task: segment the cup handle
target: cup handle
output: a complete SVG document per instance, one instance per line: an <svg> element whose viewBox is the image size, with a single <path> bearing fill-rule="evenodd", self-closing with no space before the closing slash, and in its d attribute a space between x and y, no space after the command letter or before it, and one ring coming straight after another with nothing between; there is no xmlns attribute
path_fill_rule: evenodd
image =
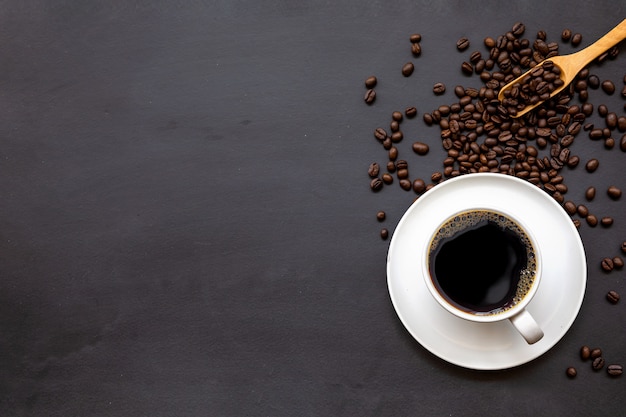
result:
<svg viewBox="0 0 626 417"><path fill-rule="evenodd" d="M509 319L513 325L524 338L528 344L533 344L537 342L545 335L537 323L526 309L525 309Z"/></svg>

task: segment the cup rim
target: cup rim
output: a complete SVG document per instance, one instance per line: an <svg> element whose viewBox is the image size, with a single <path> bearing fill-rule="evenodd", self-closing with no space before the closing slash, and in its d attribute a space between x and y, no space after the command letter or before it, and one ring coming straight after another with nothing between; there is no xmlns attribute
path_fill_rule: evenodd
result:
<svg viewBox="0 0 626 417"><path fill-rule="evenodd" d="M541 251L537 243L537 240L532 232L523 221L516 216L498 208L477 206L475 207L466 207L458 210L448 216L433 229L423 251L423 256L424 262L422 262L423 278L430 293L441 307L456 316L469 321L486 323L506 320L511 318L524 311L536 293L540 284L542 273L542 264ZM456 215L471 211L488 211L503 215L511 219L519 225L528 237L534 250L536 266L535 278L530 289L519 303L513 307L501 312L493 314L474 314L460 309L447 301L440 293L437 289L430 274L429 250L434 236L443 224Z"/></svg>

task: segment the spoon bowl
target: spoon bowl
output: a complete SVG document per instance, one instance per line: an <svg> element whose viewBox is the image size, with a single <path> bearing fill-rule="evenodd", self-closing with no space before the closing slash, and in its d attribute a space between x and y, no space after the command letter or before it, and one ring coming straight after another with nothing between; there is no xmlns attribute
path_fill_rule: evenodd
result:
<svg viewBox="0 0 626 417"><path fill-rule="evenodd" d="M550 92L550 97L557 95L572 82L580 71L588 64L603 53L626 38L626 18L623 21L602 37L592 44L585 48L577 52L568 55L554 56L547 59L537 65L542 66L549 62L553 63L560 71L560 77L562 84ZM523 79L529 75L536 67L516 78L501 88L497 98L502 102L507 98L507 91L516 86L523 84ZM509 115L514 118L522 116L543 103L546 100L540 100L531 104Z"/></svg>

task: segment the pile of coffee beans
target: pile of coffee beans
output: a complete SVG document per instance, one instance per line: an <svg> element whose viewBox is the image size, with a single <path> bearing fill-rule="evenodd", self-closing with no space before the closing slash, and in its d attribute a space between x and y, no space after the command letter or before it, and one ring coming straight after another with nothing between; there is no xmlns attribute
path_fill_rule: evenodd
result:
<svg viewBox="0 0 626 417"><path fill-rule="evenodd" d="M562 85L559 67L549 59L559 55L559 42L549 41L546 31L539 30L533 39L525 38L526 26L518 21L505 33L495 37L484 37L482 44L486 50L472 50L459 68L464 80L479 78L480 87L455 85L453 89L455 99L434 109L419 109L424 124L437 129L444 153L441 168L425 177L416 176L410 158L401 159L399 149L405 137L401 125L419 114L416 106L392 112L388 126L375 126L373 135L385 151L385 162L371 163L368 172L371 190L377 192L388 186L398 186L416 199L431 188L450 178L470 173L489 172L510 175L526 180L546 192L563 207L577 228L582 226L610 228L615 221L612 217L594 213L583 203L566 197L569 190L565 177L567 170L582 165L590 175L600 170L600 159L594 158L585 159L575 154L572 145L582 136L593 142L602 142L606 150L616 148L626 153L626 116L604 104L590 102L590 90L597 90L611 96L619 90L614 82L592 73L594 66L616 59L620 50L615 45L578 73L574 81L550 98L551 93ZM602 258L599 268L607 273L623 267L624 261L620 256L613 255ZM577 47L582 41L582 35L565 28L561 34L561 40ZM422 34L414 34L409 37L413 58L421 57ZM419 157L429 156L430 146L422 140L411 142L412 151ZM365 101L370 104L374 103L376 78L372 76L365 81L366 90ZM456 41L456 51L463 53L473 45L468 36ZM621 198L621 190L614 185L605 190L609 198L616 201ZM436 82L431 91L436 96L442 96L448 89L444 83ZM503 101L497 99L502 88L529 71L528 75L503 93ZM414 73L417 61L402 65L402 75L408 76ZM515 117L525 106L545 100L543 104L520 117ZM619 294L613 289L605 294L609 303L619 303ZM621 365L610 365L606 368L611 376L621 376ZM589 203L596 197L597 188L592 186L583 195ZM604 359L594 357L594 369L604 368ZM390 232L384 227L379 234L383 240L388 239ZM601 118L603 126L594 126L592 116ZM620 95L626 99L626 73ZM386 219L385 212L377 212L377 218L381 223ZM566 373L571 377L576 376L576 369L570 368ZM621 250L626 254L626 241Z"/></svg>

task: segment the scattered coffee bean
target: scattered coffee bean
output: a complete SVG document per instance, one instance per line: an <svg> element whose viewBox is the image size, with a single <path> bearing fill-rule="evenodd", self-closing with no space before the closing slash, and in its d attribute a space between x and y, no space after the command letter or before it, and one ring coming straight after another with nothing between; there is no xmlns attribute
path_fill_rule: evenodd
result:
<svg viewBox="0 0 626 417"><path fill-rule="evenodd" d="M378 221L380 222L384 221L386 217L386 213L383 211L378 211L376 216Z"/></svg>
<svg viewBox="0 0 626 417"><path fill-rule="evenodd" d="M379 140L380 141L384 141L387 136L387 132L382 128L381 129L380 127L375 129L374 134L375 138Z"/></svg>
<svg viewBox="0 0 626 417"><path fill-rule="evenodd" d="M601 262L601 267L604 271L609 272L613 270L614 266L613 261L611 258L605 257Z"/></svg>
<svg viewBox="0 0 626 417"><path fill-rule="evenodd" d="M621 196L622 194L621 189L615 186L609 186L607 190L607 193L610 198L614 200L618 200Z"/></svg>
<svg viewBox="0 0 626 417"><path fill-rule="evenodd" d="M568 367L566 370L566 375L570 378L575 378L577 374L577 372L576 368L572 367Z"/></svg>
<svg viewBox="0 0 626 417"><path fill-rule="evenodd" d="M581 347L580 351L580 355L582 360L588 360L591 356L591 349L587 346L585 345Z"/></svg>
<svg viewBox="0 0 626 417"><path fill-rule="evenodd" d="M596 216L592 214L589 214L585 219L587 223L590 227L596 227L598 223L598 220Z"/></svg>
<svg viewBox="0 0 626 417"><path fill-rule="evenodd" d="M597 159L593 158L587 162L587 163L585 167L588 172L591 173L595 172L598 168L599 166L599 162Z"/></svg>
<svg viewBox="0 0 626 417"><path fill-rule="evenodd" d="M412 146L413 151L419 155L426 155L429 151L429 147L427 144L420 142L414 142Z"/></svg>
<svg viewBox="0 0 626 417"><path fill-rule="evenodd" d="M610 95L612 95L615 91L615 86L613 82L609 80L606 80L602 82L601 87L604 92Z"/></svg>
<svg viewBox="0 0 626 417"><path fill-rule="evenodd" d="M371 89L375 87L377 83L377 78L374 76L370 76L365 80L365 84L366 88Z"/></svg>
<svg viewBox="0 0 626 417"><path fill-rule="evenodd" d="M624 261L621 257L617 256L612 259L613 260L614 268L617 269L622 269L624 265Z"/></svg>
<svg viewBox="0 0 626 417"><path fill-rule="evenodd" d="M617 304L620 298L620 295L615 291L612 290L607 293L606 297L609 302L613 304Z"/></svg>
<svg viewBox="0 0 626 417"><path fill-rule="evenodd" d="M572 34L571 43L574 46L579 46L582 41L582 35L579 33L575 33L573 36Z"/></svg>
<svg viewBox="0 0 626 417"><path fill-rule="evenodd" d="M383 183L389 185L393 183L393 177L391 174L387 173L386 173L382 175L382 179Z"/></svg>
<svg viewBox="0 0 626 417"><path fill-rule="evenodd" d="M563 206L567 213L571 215L575 214L577 211L577 206L571 201L566 201Z"/></svg>
<svg viewBox="0 0 626 417"><path fill-rule="evenodd" d="M626 241L624 242L622 242L621 247L621 251L624 253L626 253Z"/></svg>
<svg viewBox="0 0 626 417"><path fill-rule="evenodd" d="M590 187L588 187L585 193L585 196L588 201L592 201L595 197L596 193L596 188L592 186Z"/></svg>
<svg viewBox="0 0 626 417"><path fill-rule="evenodd" d="M410 42L413 43L417 43L421 42L422 37L421 34L417 33L410 35Z"/></svg>
<svg viewBox="0 0 626 417"><path fill-rule="evenodd" d="M375 178L371 180L370 184L370 188L374 191L379 191L383 186L383 181L379 178Z"/></svg>
<svg viewBox="0 0 626 417"><path fill-rule="evenodd" d="M577 211L578 215L582 217L586 217L589 215L589 211L587 207L586 206L581 204L577 207Z"/></svg>
<svg viewBox="0 0 626 417"><path fill-rule="evenodd" d="M380 171L380 167L378 163L374 162L372 163L371 163L368 169L368 175L373 178L378 176L378 175Z"/></svg>
<svg viewBox="0 0 626 417"><path fill-rule="evenodd" d="M602 350L599 348L593 348L590 353L590 357L591 359L595 359L602 356Z"/></svg>
<svg viewBox="0 0 626 417"><path fill-rule="evenodd" d="M383 240L387 240L389 233L388 229L384 228L380 230L380 235Z"/></svg>
<svg viewBox="0 0 626 417"><path fill-rule="evenodd" d="M403 190L407 191L411 190L412 186L412 185L411 181L405 178L404 178L399 181L400 186Z"/></svg>
<svg viewBox="0 0 626 417"><path fill-rule="evenodd" d="M600 219L600 224L604 227L609 227L613 225L614 219L613 218L609 216L605 216Z"/></svg>
<svg viewBox="0 0 626 417"><path fill-rule="evenodd" d="M463 37L459 39L456 44L457 48L459 51L463 51L469 47L470 45L469 39L465 37Z"/></svg>
<svg viewBox="0 0 626 417"><path fill-rule="evenodd" d="M417 57L422 54L421 53L422 51L420 43L412 43L411 46L411 52L413 55L413 56Z"/></svg>
<svg viewBox="0 0 626 417"><path fill-rule="evenodd" d="M405 109L405 114L407 118L414 118L417 114L417 109L414 107L409 107Z"/></svg>
<svg viewBox="0 0 626 417"><path fill-rule="evenodd" d="M412 186L414 191L419 194L423 193L426 189L426 184L424 180L420 179L415 179L413 182Z"/></svg>
<svg viewBox="0 0 626 417"><path fill-rule="evenodd" d="M401 122L403 118L403 116L402 112L398 111L394 111L393 113L392 111L392 119L397 122Z"/></svg>
<svg viewBox="0 0 626 417"><path fill-rule="evenodd" d="M622 365L616 364L612 364L607 366L607 372L610 376L615 377L621 376L623 372L623 369Z"/></svg>
<svg viewBox="0 0 626 417"><path fill-rule="evenodd" d="M414 64L409 62L409 63L404 64L401 71L403 76L407 77L411 75L414 71Z"/></svg>
<svg viewBox="0 0 626 417"><path fill-rule="evenodd" d="M376 98L376 93L374 89L368 89L365 94L364 98L364 102L365 100L366 104L373 104Z"/></svg>
<svg viewBox="0 0 626 417"><path fill-rule="evenodd" d="M605 363L604 359L602 357L598 357L594 359L592 363L592 369L596 371L598 371L602 369L604 367Z"/></svg>
<svg viewBox="0 0 626 417"><path fill-rule="evenodd" d="M445 85L442 83L435 83L433 87L433 91L436 95L440 95L445 93L446 89Z"/></svg>
<svg viewBox="0 0 626 417"><path fill-rule="evenodd" d="M561 38L564 42L568 42L571 38L572 37L572 33L570 29L565 29L562 31Z"/></svg>

